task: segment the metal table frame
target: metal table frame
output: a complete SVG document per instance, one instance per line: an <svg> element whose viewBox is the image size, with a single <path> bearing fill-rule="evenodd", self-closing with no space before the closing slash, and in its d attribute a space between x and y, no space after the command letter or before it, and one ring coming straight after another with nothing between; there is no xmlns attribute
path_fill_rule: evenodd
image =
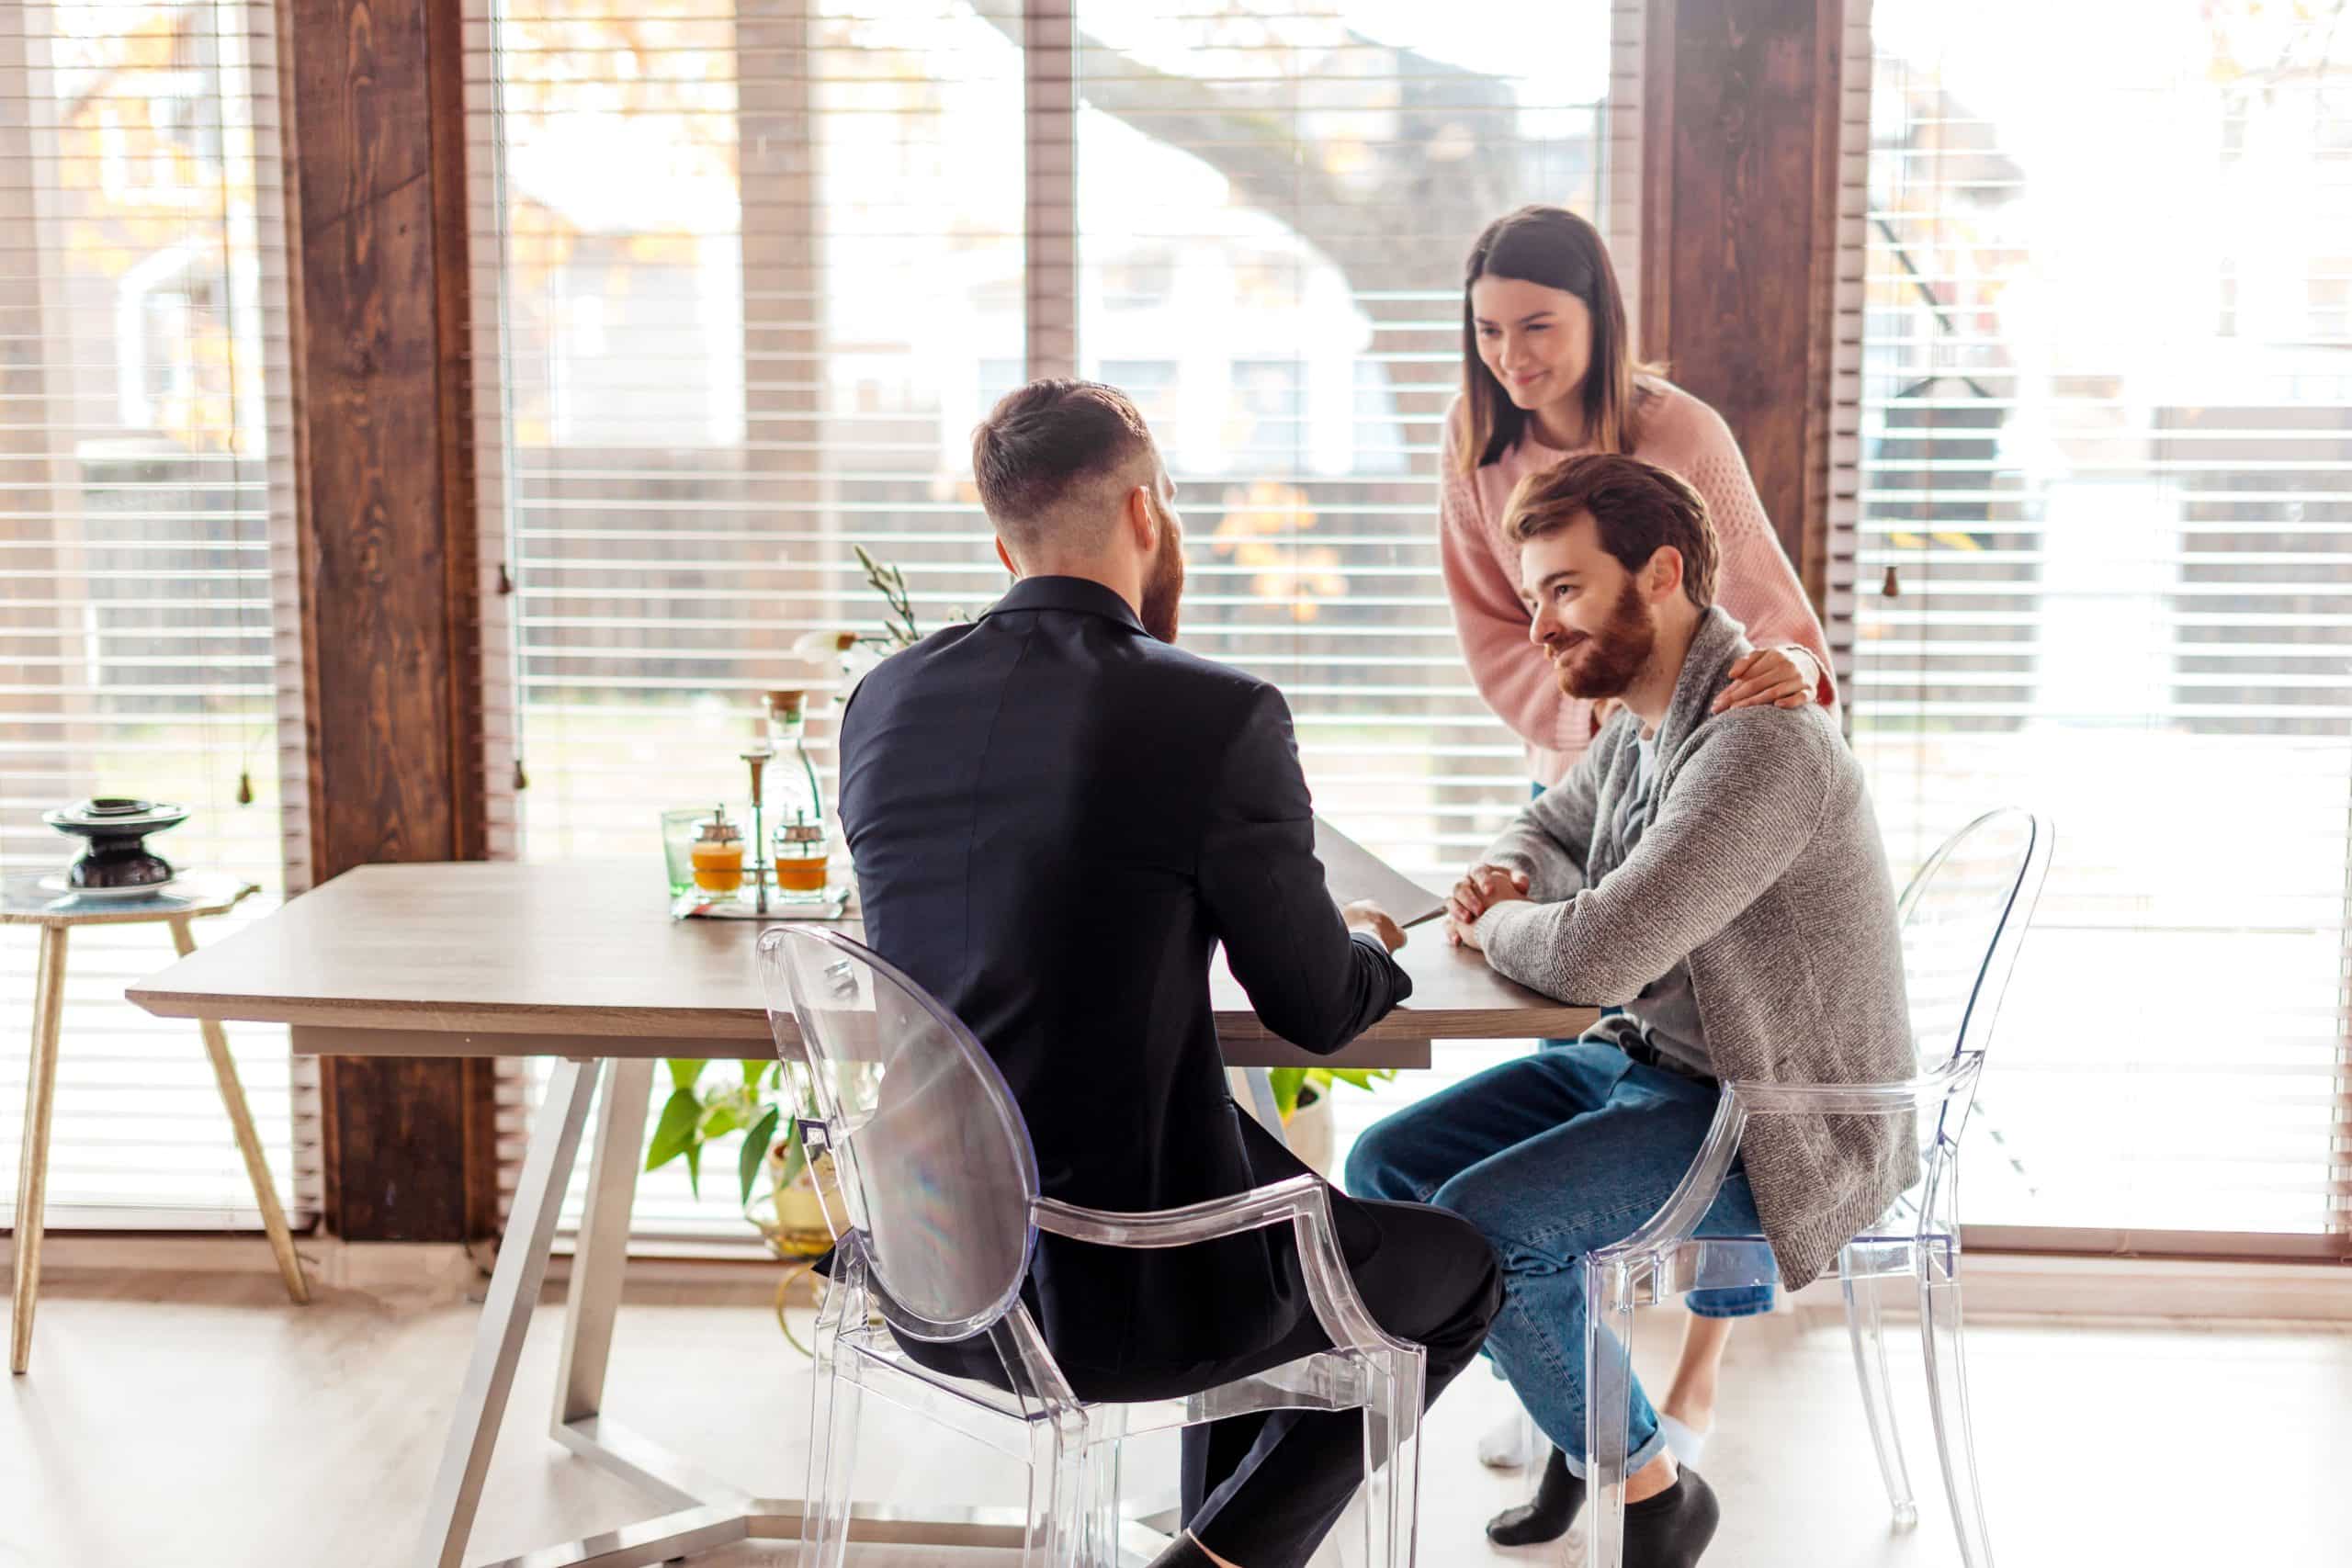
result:
<svg viewBox="0 0 2352 1568"><path fill-rule="evenodd" d="M533 1133L413 1558L419 1568L467 1568L465 1556L592 1104L602 1098L583 1216L570 1279L550 1437L571 1452L660 1497L669 1511L635 1524L499 1561L480 1568L639 1568L746 1540L797 1540L802 1521L799 1500L756 1497L602 1415L606 1371L626 1269L628 1239L655 1060L637 1058L557 1061ZM1021 1548L1026 1515L1016 1507L908 1510L860 1504L853 1514L852 1539L877 1543ZM1146 1558L1168 1539L1136 1519L1125 1544ZM1272 1110L1265 1072L1249 1072L1254 1109L1266 1120Z"/></svg>

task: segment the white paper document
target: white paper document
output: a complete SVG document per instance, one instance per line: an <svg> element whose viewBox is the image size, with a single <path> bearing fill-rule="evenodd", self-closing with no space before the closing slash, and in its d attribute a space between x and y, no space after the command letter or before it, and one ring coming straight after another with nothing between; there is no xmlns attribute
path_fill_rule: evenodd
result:
<svg viewBox="0 0 2352 1568"><path fill-rule="evenodd" d="M1315 819L1316 852L1325 870L1328 889L1340 905L1368 899L1375 903L1402 927L1409 927L1443 913L1443 898L1404 875L1345 835L1318 815Z"/></svg>

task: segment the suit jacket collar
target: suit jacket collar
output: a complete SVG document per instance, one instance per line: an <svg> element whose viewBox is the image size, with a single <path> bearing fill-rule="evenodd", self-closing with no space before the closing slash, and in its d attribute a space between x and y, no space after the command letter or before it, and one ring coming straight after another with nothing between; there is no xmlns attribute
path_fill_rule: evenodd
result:
<svg viewBox="0 0 2352 1568"><path fill-rule="evenodd" d="M989 609L989 615L1002 612L1047 610L1091 614L1116 622L1141 635L1146 633L1133 607L1114 589L1091 580L1066 576L1023 577Z"/></svg>

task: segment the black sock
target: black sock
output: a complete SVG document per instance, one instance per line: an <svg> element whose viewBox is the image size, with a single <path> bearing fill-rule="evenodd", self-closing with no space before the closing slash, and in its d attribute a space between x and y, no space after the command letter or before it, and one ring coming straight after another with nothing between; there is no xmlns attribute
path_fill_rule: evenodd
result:
<svg viewBox="0 0 2352 1568"><path fill-rule="evenodd" d="M1567 1471L1563 1451L1555 1445L1551 1449L1534 1499L1496 1515L1485 1528L1489 1540L1497 1545L1512 1546L1534 1544L1555 1540L1566 1533L1586 1498L1586 1483Z"/></svg>
<svg viewBox="0 0 2352 1568"><path fill-rule="evenodd" d="M1683 1465L1676 1483L1665 1491L1624 1508L1624 1568L1693 1568L1715 1534L1721 1515L1715 1495L1697 1471Z"/></svg>

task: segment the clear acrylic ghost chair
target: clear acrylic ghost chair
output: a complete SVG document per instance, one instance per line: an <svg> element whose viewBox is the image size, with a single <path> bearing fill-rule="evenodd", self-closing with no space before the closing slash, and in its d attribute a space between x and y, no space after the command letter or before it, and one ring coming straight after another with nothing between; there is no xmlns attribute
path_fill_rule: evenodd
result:
<svg viewBox="0 0 2352 1568"><path fill-rule="evenodd" d="M869 1393L1028 1463L1031 1475L1023 1562L1030 1568L1110 1568L1119 1562L1118 1445L1127 1437L1276 1408L1363 1410L1364 1428L1363 1562L1370 1568L1408 1568L1412 1562L1424 1359L1420 1348L1385 1336L1359 1298L1338 1247L1323 1185L1307 1176L1172 1212L1121 1214L1079 1208L1040 1196L1035 1159L1023 1120L995 1066L971 1033L913 982L869 950L833 931L797 925L764 931L757 949L771 1024L787 1069L805 1068L815 1113L798 1118L811 1159L831 1158L831 1179L818 1184L837 1244L829 1292L819 1319L801 1568L839 1568L850 1529L860 1395ZM1124 1405L1083 1403L1075 1396L1019 1294L1040 1229L1097 1245L1145 1248L1183 1246L1282 1224L1293 1228L1308 1297L1333 1349L1185 1397ZM1008 1389L942 1374L914 1362L899 1341L952 1342L984 1335L1001 1362Z"/></svg>
<svg viewBox="0 0 2352 1568"><path fill-rule="evenodd" d="M1907 1082L1789 1086L1727 1081L1706 1142L1667 1204L1629 1238L1586 1258L1589 1494L1586 1568L1622 1568L1623 1490L1632 1387L1630 1349L1634 1311L1671 1295L1775 1282L1778 1264L1764 1237L1696 1237L1694 1234L1735 1161L1747 1119L1762 1114L1883 1118L1919 1141L1920 1178L1878 1223L1843 1246L1838 1263L1853 1354L1886 1488L1899 1529L1916 1525L1917 1515L1892 1415L1876 1291L1879 1278L1902 1275L1917 1281L1930 1409L1962 1562L1969 1568L1993 1568L1976 1470L1962 1342L1958 1168L1961 1140L2007 985L2048 869L2054 838L2048 821L2018 809L2000 809L1980 818L1942 844L1915 876L1899 901L1904 969L1919 1070Z"/></svg>

